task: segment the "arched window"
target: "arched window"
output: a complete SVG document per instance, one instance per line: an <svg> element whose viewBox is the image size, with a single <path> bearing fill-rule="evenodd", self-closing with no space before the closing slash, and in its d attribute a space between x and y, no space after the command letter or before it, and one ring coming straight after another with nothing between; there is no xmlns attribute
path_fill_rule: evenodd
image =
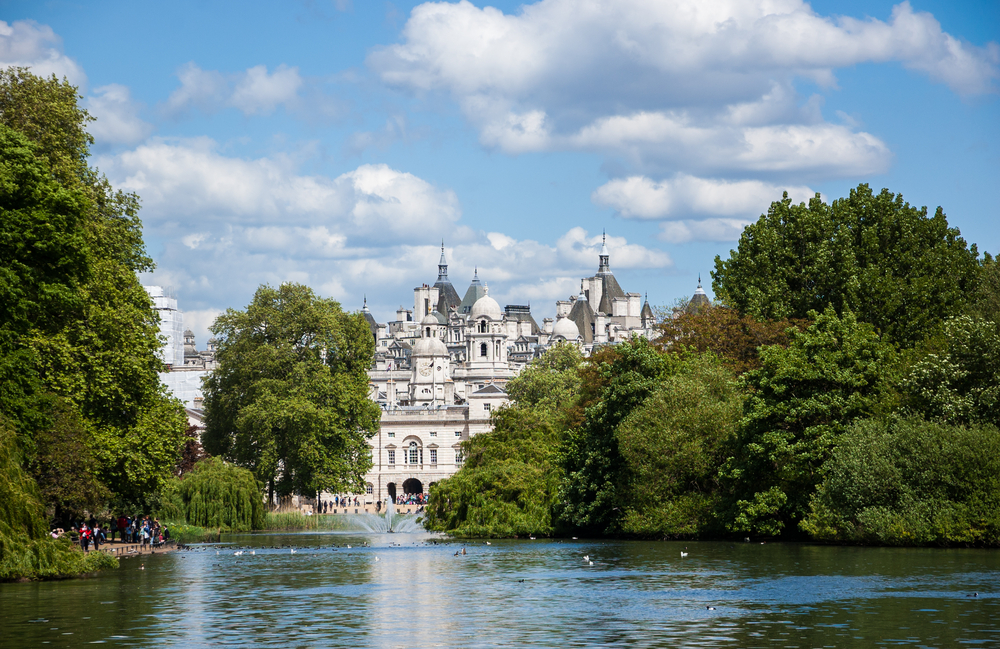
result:
<svg viewBox="0 0 1000 649"><path fill-rule="evenodd" d="M480 349L480 354L482 357L486 357L488 352L487 344L486 343L482 343Z"/></svg>
<svg viewBox="0 0 1000 649"><path fill-rule="evenodd" d="M487 331L487 324L485 320L481 320L479 326L479 332L482 333L486 333Z"/></svg>
<svg viewBox="0 0 1000 649"><path fill-rule="evenodd" d="M417 443L411 441L409 445L409 464L418 464L419 462L420 449L418 447Z"/></svg>
<svg viewBox="0 0 1000 649"><path fill-rule="evenodd" d="M426 337L431 337L431 329L430 327L426 327Z"/></svg>

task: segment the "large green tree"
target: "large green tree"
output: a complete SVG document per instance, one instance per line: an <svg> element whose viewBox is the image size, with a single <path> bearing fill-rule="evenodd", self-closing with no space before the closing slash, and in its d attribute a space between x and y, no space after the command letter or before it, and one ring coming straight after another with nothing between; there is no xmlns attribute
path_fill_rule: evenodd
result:
<svg viewBox="0 0 1000 649"><path fill-rule="evenodd" d="M307 286L285 283L276 288L262 285L245 311L229 309L217 318L211 330L219 340L216 355L219 366L205 382L206 429L203 439L205 450L251 470L259 481L268 486L269 497L298 493L312 495L320 491L361 491L363 474L372 466L368 439L378 430L380 408L368 399L367 373L375 349L368 327L361 315L345 313L336 301L316 297Z"/></svg>
<svg viewBox="0 0 1000 649"><path fill-rule="evenodd" d="M715 528L718 471L725 458L725 443L733 436L742 411L743 395L733 374L713 354L701 354L685 359L671 376L666 377L652 394L624 420L615 433L619 450L627 468L627 481L622 493L620 532L630 535L664 537L695 536Z"/></svg>
<svg viewBox="0 0 1000 649"><path fill-rule="evenodd" d="M910 418L860 421L843 436L826 466L824 478L812 500L810 514L800 523L814 538L833 541L892 545L951 544L1000 545L1000 435L994 426L956 426Z"/></svg>
<svg viewBox="0 0 1000 649"><path fill-rule="evenodd" d="M808 512L810 498L821 478L821 470L843 432L854 420L882 412L894 365L894 349L877 335L870 324L858 322L850 311L839 317L829 306L808 329L794 335L788 348L773 346L761 350L762 366L742 377L747 394L745 414L729 446L729 456L720 472L727 501L723 516L730 531L770 535L795 532L797 523Z"/></svg>
<svg viewBox="0 0 1000 649"><path fill-rule="evenodd" d="M87 163L91 138L84 128L92 118L77 104L77 90L64 80L38 78L25 69L11 68L0 72L0 304L0 382L3 392L0 412L12 421L33 472L47 483L46 496L74 491L50 482L64 475L54 463L61 455L50 442L72 434L90 449L90 471L120 502L141 504L154 495L172 470L183 435L184 417L180 404L167 396L156 374L163 369L157 354L160 345L156 314L136 274L153 269L143 244L138 197L117 191ZM37 453L36 438L49 445ZM65 405L52 409L52 395Z"/></svg>
<svg viewBox="0 0 1000 649"><path fill-rule="evenodd" d="M940 206L931 217L925 208L917 209L886 189L876 195L865 183L850 191L850 195L827 204L818 195L807 203L793 204L785 193L783 200L774 202L766 214L745 229L737 247L726 260L716 257L712 283L716 296L735 309L759 319L804 318L812 310L823 312L829 305L839 313L849 310L894 342L909 346L921 341L946 318L964 311L979 278L976 246L968 247L957 228L950 227Z"/></svg>
<svg viewBox="0 0 1000 649"><path fill-rule="evenodd" d="M557 504L559 516L565 525L594 533L615 533L623 513L623 501L628 478L628 467L620 451L616 432L619 425L636 408L657 390L662 380L674 370L678 362L675 356L665 354L644 338L634 337L613 347L602 349L591 357L584 374L584 387L581 396L585 417L581 424L568 432L562 446L562 458L565 474Z"/></svg>

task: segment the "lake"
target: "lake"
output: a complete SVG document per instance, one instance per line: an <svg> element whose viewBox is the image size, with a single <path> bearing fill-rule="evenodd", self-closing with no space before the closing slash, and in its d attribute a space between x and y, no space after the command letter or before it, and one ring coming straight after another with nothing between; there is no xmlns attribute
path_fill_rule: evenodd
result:
<svg viewBox="0 0 1000 649"><path fill-rule="evenodd" d="M453 541L427 533L314 532L223 536L225 543L123 560L120 569L86 579L44 583L0 584L0 647L74 646L98 643L124 647L252 646L257 647L798 647L1000 647L1000 552L991 550L854 548L791 544L563 540Z"/></svg>

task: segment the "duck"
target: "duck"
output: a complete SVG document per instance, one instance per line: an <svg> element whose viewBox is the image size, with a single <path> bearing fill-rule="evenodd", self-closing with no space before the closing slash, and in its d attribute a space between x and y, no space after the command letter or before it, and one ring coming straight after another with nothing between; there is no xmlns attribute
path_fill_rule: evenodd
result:
<svg viewBox="0 0 1000 649"><path fill-rule="evenodd" d="M687 557L688 555L688 553L683 551L682 550L680 554L682 558L683 557Z"/></svg>
<svg viewBox="0 0 1000 649"><path fill-rule="evenodd" d="M709 610L716 610L716 608L712 606L706 606L706 609Z"/></svg>
<svg viewBox="0 0 1000 649"><path fill-rule="evenodd" d="M296 552L297 551L293 548L291 549L290 550L290 554L295 554Z"/></svg>

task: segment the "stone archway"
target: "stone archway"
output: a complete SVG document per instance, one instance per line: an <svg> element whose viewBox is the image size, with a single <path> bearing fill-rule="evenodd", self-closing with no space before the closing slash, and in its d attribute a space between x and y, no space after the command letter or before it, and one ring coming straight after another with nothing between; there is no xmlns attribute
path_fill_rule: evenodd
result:
<svg viewBox="0 0 1000 649"><path fill-rule="evenodd" d="M390 482L386 486L387 492L390 499L394 502L396 497L397 488L395 483Z"/></svg>
<svg viewBox="0 0 1000 649"><path fill-rule="evenodd" d="M423 487L421 482L415 478L410 478L403 482L403 488L404 494L423 494Z"/></svg>

